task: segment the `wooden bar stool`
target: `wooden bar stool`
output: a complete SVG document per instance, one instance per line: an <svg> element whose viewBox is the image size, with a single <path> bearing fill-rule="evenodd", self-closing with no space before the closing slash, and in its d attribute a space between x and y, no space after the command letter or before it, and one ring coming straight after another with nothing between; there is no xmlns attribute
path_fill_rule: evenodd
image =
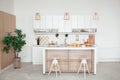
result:
<svg viewBox="0 0 120 80"><path fill-rule="evenodd" d="M61 72L59 64L57 59L55 57L52 61L49 71L48 75L50 75L52 71L55 71L56 75L57 78L57 73L58 71L61 75Z"/></svg>
<svg viewBox="0 0 120 80"><path fill-rule="evenodd" d="M83 70L84 74L84 78L86 78L86 72L87 70L89 74L90 74L87 62L88 61L84 58L83 58L80 63L80 65L77 73L79 74L79 72Z"/></svg>

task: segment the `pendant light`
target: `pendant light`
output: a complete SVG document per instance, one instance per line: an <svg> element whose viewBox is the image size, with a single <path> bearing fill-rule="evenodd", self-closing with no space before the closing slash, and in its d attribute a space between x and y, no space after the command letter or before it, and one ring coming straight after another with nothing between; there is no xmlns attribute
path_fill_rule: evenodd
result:
<svg viewBox="0 0 120 80"><path fill-rule="evenodd" d="M36 12L35 16L35 20L40 20L40 13L38 12Z"/></svg>
<svg viewBox="0 0 120 80"><path fill-rule="evenodd" d="M64 20L69 20L70 19L69 14L70 13L66 12L64 14Z"/></svg>

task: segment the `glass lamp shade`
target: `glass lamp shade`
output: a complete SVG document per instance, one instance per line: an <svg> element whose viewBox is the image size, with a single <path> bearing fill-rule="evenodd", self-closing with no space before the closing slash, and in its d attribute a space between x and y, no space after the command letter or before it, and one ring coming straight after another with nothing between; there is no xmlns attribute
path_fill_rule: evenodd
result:
<svg viewBox="0 0 120 80"><path fill-rule="evenodd" d="M64 15L64 20L69 20L69 13L67 11Z"/></svg>
<svg viewBox="0 0 120 80"><path fill-rule="evenodd" d="M35 15L35 20L40 20L40 13L37 12Z"/></svg>

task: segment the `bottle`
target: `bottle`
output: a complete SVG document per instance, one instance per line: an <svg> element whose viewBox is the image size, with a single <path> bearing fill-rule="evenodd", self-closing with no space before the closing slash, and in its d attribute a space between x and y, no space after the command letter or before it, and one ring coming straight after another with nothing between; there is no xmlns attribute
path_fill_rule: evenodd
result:
<svg viewBox="0 0 120 80"><path fill-rule="evenodd" d="M39 42L40 40L38 36L37 41L37 45L39 45Z"/></svg>

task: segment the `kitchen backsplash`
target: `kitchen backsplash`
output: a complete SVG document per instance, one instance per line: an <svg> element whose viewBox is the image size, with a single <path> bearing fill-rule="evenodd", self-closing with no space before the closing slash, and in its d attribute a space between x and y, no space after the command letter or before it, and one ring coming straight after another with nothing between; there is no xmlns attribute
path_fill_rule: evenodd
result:
<svg viewBox="0 0 120 80"><path fill-rule="evenodd" d="M35 42L32 44L37 44L37 40L39 37L40 41L39 40L40 44L38 45L50 45L48 44L52 43L60 45L58 44L64 44L65 42L65 34L58 34L60 35L56 38L55 34L50 34L52 35L36 35L35 38ZM68 36L66 40L67 45L68 44L77 43L82 44L85 40L86 42L89 37L88 35L76 35L78 36L74 35L69 35L68 33Z"/></svg>

